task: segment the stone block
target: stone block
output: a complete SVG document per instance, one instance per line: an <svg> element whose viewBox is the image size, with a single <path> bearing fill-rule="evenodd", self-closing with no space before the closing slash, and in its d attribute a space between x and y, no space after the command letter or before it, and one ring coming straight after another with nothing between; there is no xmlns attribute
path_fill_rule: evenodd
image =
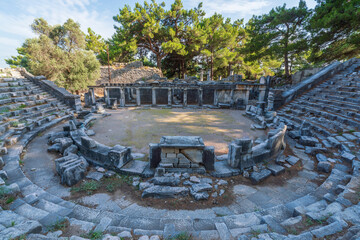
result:
<svg viewBox="0 0 360 240"><path fill-rule="evenodd" d="M210 191L212 190L212 186L210 184L204 183L199 183L197 184L192 184L191 189L191 191L195 192L199 192Z"/></svg>
<svg viewBox="0 0 360 240"><path fill-rule="evenodd" d="M220 223L215 223L216 230L218 231L220 239L223 240L227 240L231 239L231 234L228 228L225 223L219 222Z"/></svg>
<svg viewBox="0 0 360 240"><path fill-rule="evenodd" d="M288 156L286 159L287 162L292 165L292 166L296 164L300 159L294 156Z"/></svg>
<svg viewBox="0 0 360 240"><path fill-rule="evenodd" d="M315 145L319 143L318 139L317 139L313 137L305 136L301 136L299 140L299 143L305 146L310 146L312 147L317 146Z"/></svg>
<svg viewBox="0 0 360 240"><path fill-rule="evenodd" d="M178 186L180 183L180 178L172 177L155 177L151 179L150 178L149 182L154 184L154 185L171 186Z"/></svg>
<svg viewBox="0 0 360 240"><path fill-rule="evenodd" d="M252 140L248 139L238 139L233 142L229 144L228 160L228 164L232 167L235 168L239 168L242 170L249 167L253 166L255 164L252 158L252 147L253 143Z"/></svg>
<svg viewBox="0 0 360 240"><path fill-rule="evenodd" d="M327 173L331 172L332 168L332 167L331 163L330 163L326 161L324 162L319 162L317 166L317 169L318 171Z"/></svg>
<svg viewBox="0 0 360 240"><path fill-rule="evenodd" d="M215 158L214 147L210 146L206 147L205 147L203 151L203 159L202 161L206 170L208 171L212 171L214 170Z"/></svg>
<svg viewBox="0 0 360 240"><path fill-rule="evenodd" d="M257 184L263 181L267 178L272 174L270 170L266 169L264 169L259 172L252 172L250 175L250 179L253 184Z"/></svg>
<svg viewBox="0 0 360 240"><path fill-rule="evenodd" d="M344 228L348 227L348 225L345 221L341 220L342 221L337 221L325 226L319 228L311 231L312 234L317 238L324 238L330 235L332 235L336 233L341 232Z"/></svg>
<svg viewBox="0 0 360 240"><path fill-rule="evenodd" d="M327 140L330 144L333 148L334 147L338 148L342 145L341 144L336 138L332 137L328 137Z"/></svg>
<svg viewBox="0 0 360 240"><path fill-rule="evenodd" d="M341 159L349 163L353 163L352 162L356 157L356 156L348 152L344 152L341 156Z"/></svg>
<svg viewBox="0 0 360 240"><path fill-rule="evenodd" d="M87 179L91 179L94 180L99 181L103 178L104 174L99 172L90 172L86 177Z"/></svg>
<svg viewBox="0 0 360 240"><path fill-rule="evenodd" d="M119 169L125 165L130 161L132 160L131 152L131 148L127 147L119 146L121 145L116 145L109 151L108 156L110 162L113 167Z"/></svg>
<svg viewBox="0 0 360 240"><path fill-rule="evenodd" d="M180 151L186 158L195 163L201 163L203 160L203 152L202 150L194 149L181 149Z"/></svg>
<svg viewBox="0 0 360 240"><path fill-rule="evenodd" d="M97 142L91 138L86 136L82 136L84 137L81 137L81 142L82 146L88 149L96 148L97 146Z"/></svg>
<svg viewBox="0 0 360 240"><path fill-rule="evenodd" d="M149 146L149 152L150 168L154 168L158 167L159 164L161 160L161 149L159 145L160 144L156 144L150 143Z"/></svg>
<svg viewBox="0 0 360 240"><path fill-rule="evenodd" d="M266 167L271 171L272 175L277 176L285 172L285 168L279 165L275 164L271 164Z"/></svg>
<svg viewBox="0 0 360 240"><path fill-rule="evenodd" d="M319 162L326 162L327 161L327 157L324 155L320 153L319 153L315 155L317 156L316 157L318 161Z"/></svg>
<svg viewBox="0 0 360 240"><path fill-rule="evenodd" d="M189 192L189 189L186 187L181 187L161 186L154 186L144 190L142 194L142 198L152 197L157 198L174 198L178 196L187 196Z"/></svg>

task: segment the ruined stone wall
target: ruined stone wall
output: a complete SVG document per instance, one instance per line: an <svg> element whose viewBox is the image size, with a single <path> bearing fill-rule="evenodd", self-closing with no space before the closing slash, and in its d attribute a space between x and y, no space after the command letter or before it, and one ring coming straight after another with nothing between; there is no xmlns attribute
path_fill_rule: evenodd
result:
<svg viewBox="0 0 360 240"><path fill-rule="evenodd" d="M292 75L292 84L296 84L315 74L321 70L323 68L310 68L312 69L308 69L300 71L299 71Z"/></svg>
<svg viewBox="0 0 360 240"><path fill-rule="evenodd" d="M111 79L112 83L134 83L137 81L145 81L151 79L156 79L162 76L162 72L157 68L143 66L142 62L133 62L131 63L117 63L110 67ZM96 85L99 85L103 83L108 83L109 81L108 66L101 66L101 75L100 79L96 81Z"/></svg>

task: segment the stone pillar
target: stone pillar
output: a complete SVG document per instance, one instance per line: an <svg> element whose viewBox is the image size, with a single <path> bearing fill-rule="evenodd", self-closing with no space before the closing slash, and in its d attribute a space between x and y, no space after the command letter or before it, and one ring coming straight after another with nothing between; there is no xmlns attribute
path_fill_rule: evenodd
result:
<svg viewBox="0 0 360 240"><path fill-rule="evenodd" d="M246 105L248 105L249 97L249 89L247 88L244 89L245 92L244 97L245 95L244 100L244 105L248 106Z"/></svg>
<svg viewBox="0 0 360 240"><path fill-rule="evenodd" d="M233 76L234 74L234 70L232 68L230 71L230 76Z"/></svg>
<svg viewBox="0 0 360 240"><path fill-rule="evenodd" d="M168 88L168 106L171 106L172 104L172 89L170 88Z"/></svg>
<svg viewBox="0 0 360 240"><path fill-rule="evenodd" d="M230 96L231 100L230 101L231 106L233 106L234 102L234 89L231 89Z"/></svg>
<svg viewBox="0 0 360 240"><path fill-rule="evenodd" d="M216 88L214 91L214 106L218 106L218 96Z"/></svg>
<svg viewBox="0 0 360 240"><path fill-rule="evenodd" d="M207 74L207 81L208 81L212 80L210 78L211 73L210 75L210 71L208 71Z"/></svg>
<svg viewBox="0 0 360 240"><path fill-rule="evenodd" d="M221 81L222 79L222 77L220 75L218 80Z"/></svg>
<svg viewBox="0 0 360 240"><path fill-rule="evenodd" d="M271 91L269 91L268 96L268 102L267 111L273 111L274 109L274 93Z"/></svg>
<svg viewBox="0 0 360 240"><path fill-rule="evenodd" d="M90 95L91 101L91 103L92 105L96 103L95 95L94 90L94 88L89 88Z"/></svg>
<svg viewBox="0 0 360 240"><path fill-rule="evenodd" d="M265 100L266 86L260 86L259 89L260 93L259 94L259 102L263 102Z"/></svg>
<svg viewBox="0 0 360 240"><path fill-rule="evenodd" d="M203 90L204 89L200 88L198 90L198 105L201 106L203 105Z"/></svg>
<svg viewBox="0 0 360 240"><path fill-rule="evenodd" d="M110 88L104 88L104 96L105 100L104 98L106 105L106 106L110 106L109 90L109 89Z"/></svg>
<svg viewBox="0 0 360 240"><path fill-rule="evenodd" d="M187 107L187 89L186 87L183 91L183 106L186 107Z"/></svg>
<svg viewBox="0 0 360 240"><path fill-rule="evenodd" d="M154 105L155 107L156 103L156 89L154 88L152 88L152 105Z"/></svg>
<svg viewBox="0 0 360 240"><path fill-rule="evenodd" d="M200 74L200 81L203 81L203 77L204 73L203 69L201 69Z"/></svg>
<svg viewBox="0 0 360 240"><path fill-rule="evenodd" d="M139 88L136 88L136 105L139 106L141 105L140 90Z"/></svg>
<svg viewBox="0 0 360 240"><path fill-rule="evenodd" d="M120 100L120 105L121 107L125 107L125 92L123 87L121 87L120 90L120 95L121 93Z"/></svg>

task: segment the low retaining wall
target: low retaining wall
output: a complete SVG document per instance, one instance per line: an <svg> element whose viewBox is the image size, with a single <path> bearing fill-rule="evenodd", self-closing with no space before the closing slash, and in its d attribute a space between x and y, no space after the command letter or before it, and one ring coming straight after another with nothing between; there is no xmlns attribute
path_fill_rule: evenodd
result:
<svg viewBox="0 0 360 240"><path fill-rule="evenodd" d="M48 80L43 76L35 76L30 73L25 70L27 69L22 68L21 70L20 68L20 73L26 78L34 83L65 104L77 111L81 110L82 108L81 103L80 96L71 94L71 93L66 90L66 89L58 87L55 83L49 80Z"/></svg>
<svg viewBox="0 0 360 240"><path fill-rule="evenodd" d="M319 84L325 80L333 76L351 65L359 59L354 58L342 63L337 61L331 64L312 76L303 81L296 85L292 88L288 90L283 92L279 92L279 94L275 96L274 105L274 109L277 110L282 106L288 103L308 90Z"/></svg>
<svg viewBox="0 0 360 240"><path fill-rule="evenodd" d="M85 132L85 128L81 127L78 130L75 123L72 119L69 126L68 126L63 130L67 130L71 133L69 134L78 148L80 152L86 159L88 161L94 165L106 167L107 168L119 172L121 167L122 167L127 163L132 160L131 153L131 148L118 145L111 147L99 143L87 136Z"/></svg>
<svg viewBox="0 0 360 240"><path fill-rule="evenodd" d="M253 147L253 141L249 139L238 139L229 144L228 163L232 168L238 168L242 171L247 168L254 166L258 163L265 161L267 162L276 158L282 153L286 146L284 138L286 132L287 126L281 123L277 128L269 132L267 140Z"/></svg>

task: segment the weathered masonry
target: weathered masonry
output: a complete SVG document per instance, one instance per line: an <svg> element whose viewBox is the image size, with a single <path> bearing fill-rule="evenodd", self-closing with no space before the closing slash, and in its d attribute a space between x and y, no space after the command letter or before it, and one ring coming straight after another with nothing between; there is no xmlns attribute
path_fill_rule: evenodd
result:
<svg viewBox="0 0 360 240"><path fill-rule="evenodd" d="M103 84L99 86L89 86L89 92L86 97L86 105L94 105L96 102L94 89L98 88L102 88L104 92L104 101L108 107L116 105L121 107L146 105L159 106L172 106L176 107L199 106L212 106L226 108L244 109L250 100L254 100L262 102L266 101L266 97L269 89L266 79L262 78L259 83L247 82L219 82L209 81L205 82L195 81L190 83L183 81L165 82L143 83L128 84L110 83Z"/></svg>

